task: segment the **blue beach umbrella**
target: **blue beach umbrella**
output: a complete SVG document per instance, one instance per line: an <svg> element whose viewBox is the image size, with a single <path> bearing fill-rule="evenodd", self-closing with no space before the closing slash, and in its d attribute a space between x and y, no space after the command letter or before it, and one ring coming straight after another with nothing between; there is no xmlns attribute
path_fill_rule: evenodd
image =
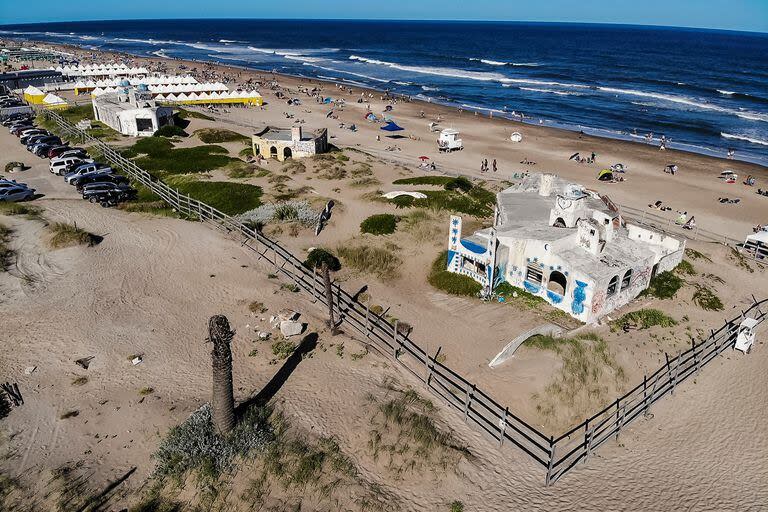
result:
<svg viewBox="0 0 768 512"><path fill-rule="evenodd" d="M389 121L386 125L381 127L380 129L386 131L392 132L401 131L405 129L399 126L393 121Z"/></svg>

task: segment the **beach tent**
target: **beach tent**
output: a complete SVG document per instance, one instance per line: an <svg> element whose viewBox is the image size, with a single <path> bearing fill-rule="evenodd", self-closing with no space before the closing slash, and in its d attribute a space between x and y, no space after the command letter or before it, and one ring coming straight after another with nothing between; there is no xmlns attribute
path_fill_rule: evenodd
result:
<svg viewBox="0 0 768 512"><path fill-rule="evenodd" d="M48 93L44 98L42 104L47 108L57 109L62 108L66 108L67 104L65 100L58 96L54 94Z"/></svg>
<svg viewBox="0 0 768 512"><path fill-rule="evenodd" d="M522 136L523 135L518 132L513 132L510 137L510 140L513 142L517 143L521 142L523 138Z"/></svg>
<svg viewBox="0 0 768 512"><path fill-rule="evenodd" d="M45 93L38 88L33 86L28 86L24 91L24 98L28 103L33 104L42 104L45 97Z"/></svg>
<svg viewBox="0 0 768 512"><path fill-rule="evenodd" d="M380 128L382 130L392 132L401 131L405 129L399 126L393 121L389 121L388 123Z"/></svg>
<svg viewBox="0 0 768 512"><path fill-rule="evenodd" d="M609 169L605 169L601 170L597 178L600 181L612 181L613 179L613 172Z"/></svg>
<svg viewBox="0 0 768 512"><path fill-rule="evenodd" d="M378 119L374 114L369 112L364 117L367 121L372 122L377 122L378 120Z"/></svg>

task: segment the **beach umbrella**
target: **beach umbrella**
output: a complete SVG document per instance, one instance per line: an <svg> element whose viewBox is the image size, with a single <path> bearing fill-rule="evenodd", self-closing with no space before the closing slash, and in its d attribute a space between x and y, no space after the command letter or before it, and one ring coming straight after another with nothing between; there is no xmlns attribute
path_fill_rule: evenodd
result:
<svg viewBox="0 0 768 512"><path fill-rule="evenodd" d="M609 169L605 169L601 170L597 178L600 181L609 181L613 180L613 172Z"/></svg>
<svg viewBox="0 0 768 512"><path fill-rule="evenodd" d="M381 127L380 129L386 131L392 132L401 131L405 129L399 126L393 121L389 121L386 125Z"/></svg>
<svg viewBox="0 0 768 512"><path fill-rule="evenodd" d="M579 156L579 152L575 153L569 157L569 160L572 160L578 157Z"/></svg>
<svg viewBox="0 0 768 512"><path fill-rule="evenodd" d="M429 157L425 156L421 156L418 158L422 161L426 161L429 160Z"/></svg>

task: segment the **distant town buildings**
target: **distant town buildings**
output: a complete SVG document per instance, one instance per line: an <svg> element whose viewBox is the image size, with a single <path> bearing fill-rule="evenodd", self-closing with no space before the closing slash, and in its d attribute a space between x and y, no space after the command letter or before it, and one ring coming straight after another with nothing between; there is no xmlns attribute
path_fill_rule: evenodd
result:
<svg viewBox="0 0 768 512"><path fill-rule="evenodd" d="M498 194L494 225L463 239L461 217L451 216L447 270L470 277L483 285L489 291L504 282L537 296L584 322L592 322L629 302L647 288L652 277L661 272L672 269L683 260L685 243L677 238L624 222L617 207L607 197L550 174L534 174Z"/></svg>
<svg viewBox="0 0 768 512"><path fill-rule="evenodd" d="M275 158L280 161L292 158L301 158L327 152L329 148L327 137L327 129L321 129L310 132L304 132L300 126L295 126L289 129L284 128L268 127L253 136L252 141L254 155L260 155L265 158Z"/></svg>
<svg viewBox="0 0 768 512"><path fill-rule="evenodd" d="M131 86L129 82L124 81L118 93L103 94L94 98L93 103L94 119L102 122L122 134L130 136L150 136L161 127L173 124L173 108L158 106L145 85Z"/></svg>

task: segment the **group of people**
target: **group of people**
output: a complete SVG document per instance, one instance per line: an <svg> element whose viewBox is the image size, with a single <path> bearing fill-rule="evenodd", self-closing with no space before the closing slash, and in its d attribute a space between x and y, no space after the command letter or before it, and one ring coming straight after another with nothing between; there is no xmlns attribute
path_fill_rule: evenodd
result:
<svg viewBox="0 0 768 512"><path fill-rule="evenodd" d="M489 165L488 159L484 159L481 163L480 170L481 174L489 171L490 170ZM497 163L496 159L493 159L491 164L492 170L493 172L497 172Z"/></svg>

